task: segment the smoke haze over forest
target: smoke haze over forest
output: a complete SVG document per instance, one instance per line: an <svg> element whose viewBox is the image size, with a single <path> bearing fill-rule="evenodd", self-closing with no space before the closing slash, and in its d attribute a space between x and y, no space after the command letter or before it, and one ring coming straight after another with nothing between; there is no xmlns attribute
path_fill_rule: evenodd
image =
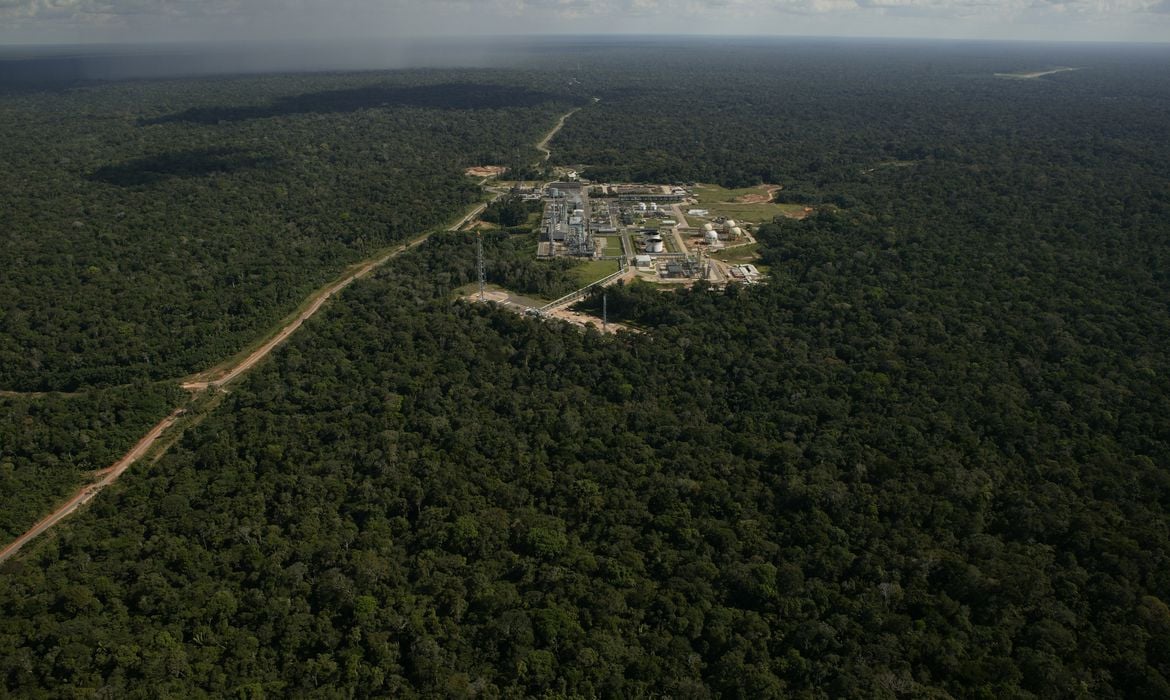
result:
<svg viewBox="0 0 1170 700"><path fill-rule="evenodd" d="M358 37L382 39L396 37L588 34L592 33L802 36L849 36L1072 41L1165 41L1170 35L1170 0L1011 0L991 3L977 0L465 0L342 0L335 2L313 0L0 0L0 44L77 43L116 43L154 41L261 40L325 40Z"/></svg>

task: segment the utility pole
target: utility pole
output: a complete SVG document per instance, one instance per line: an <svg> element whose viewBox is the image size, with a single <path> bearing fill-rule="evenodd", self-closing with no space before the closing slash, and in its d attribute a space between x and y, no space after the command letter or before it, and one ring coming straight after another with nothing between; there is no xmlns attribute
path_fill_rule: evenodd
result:
<svg viewBox="0 0 1170 700"><path fill-rule="evenodd" d="M481 233L477 233L477 265L479 289L479 300L482 304L485 298L485 281L486 277Z"/></svg>

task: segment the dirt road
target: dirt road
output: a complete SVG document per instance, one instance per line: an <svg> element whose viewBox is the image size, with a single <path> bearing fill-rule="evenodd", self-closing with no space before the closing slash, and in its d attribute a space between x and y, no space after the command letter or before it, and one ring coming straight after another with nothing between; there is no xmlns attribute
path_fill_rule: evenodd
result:
<svg viewBox="0 0 1170 700"><path fill-rule="evenodd" d="M537 149L543 152L544 156L533 165L538 166L548 161L551 156L551 152L548 146L550 142L563 127L567 119L581 109L577 108L565 114L560 117L557 124L552 128L536 146Z"/></svg>
<svg viewBox="0 0 1170 700"><path fill-rule="evenodd" d="M247 372L296 331L307 320L317 313L327 300L356 280L368 274L391 259L426 241L431 234L425 234L404 244L377 258L366 262L351 270L338 281L315 294L310 304L292 321L286 325L274 336L233 367L214 379L190 381L181 384L184 389L195 391L224 386ZM6 547L0 553L0 563L11 557L26 544L54 526L97 495L101 491L116 480L151 448L184 411L177 409L156 425L119 461L99 473L99 480L82 488L70 499Z"/></svg>
<svg viewBox="0 0 1170 700"><path fill-rule="evenodd" d="M432 234L426 233L396 247L382 255L351 268L337 281L312 295L306 307L267 341L236 364L198 374L181 383L182 388L192 391L201 391L213 387L222 387L245 374L302 326L304 322L317 313L327 300L356 280L366 276L390 260L427 241ZM177 409L147 433L123 458L110 467L100 472L101 480L80 489L69 501L59 507L10 544L0 551L0 563L12 556L30 541L51 528L120 477L129 467L146 453L184 411ZM576 109L560 117L557 126L545 138L545 145ZM460 226L481 211L484 204L463 218Z"/></svg>
<svg viewBox="0 0 1170 700"><path fill-rule="evenodd" d="M605 323L601 317L587 313L561 308L549 312L546 316L570 323L577 326L584 327L592 324L598 332L612 334L622 331L628 331L639 332L624 324L612 321Z"/></svg>
<svg viewBox="0 0 1170 700"><path fill-rule="evenodd" d="M475 209L470 212L457 223L448 229L449 232L456 232L460 230L470 221L484 212L488 204L480 204ZM497 194L493 201L501 196Z"/></svg>
<svg viewBox="0 0 1170 700"><path fill-rule="evenodd" d="M301 327L303 323L317 313L327 300L345 288L354 281L367 275L393 258L425 242L432 234L426 234L394 249L381 257L365 262L328 287L316 293L307 307L274 336L233 367L213 379L207 378L193 380L182 383L182 388L192 391L199 391L214 387L222 387L247 372Z"/></svg>
<svg viewBox="0 0 1170 700"><path fill-rule="evenodd" d="M177 409L152 428L129 452L113 465L99 472L101 479L82 488L68 501L35 525L28 531L0 551L0 564L11 557L30 541L55 525L90 500L106 487L111 484L148 451L162 434L168 429L183 412L183 409Z"/></svg>

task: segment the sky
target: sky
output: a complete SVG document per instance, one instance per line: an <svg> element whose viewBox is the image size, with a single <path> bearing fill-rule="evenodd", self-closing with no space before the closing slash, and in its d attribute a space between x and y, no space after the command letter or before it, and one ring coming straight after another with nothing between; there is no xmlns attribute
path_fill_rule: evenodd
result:
<svg viewBox="0 0 1170 700"><path fill-rule="evenodd" d="M779 36L898 37L1012 40L1170 42L1170 0L0 0L0 45L59 43L142 43L180 41L316 40L325 41L355 39L614 33Z"/></svg>

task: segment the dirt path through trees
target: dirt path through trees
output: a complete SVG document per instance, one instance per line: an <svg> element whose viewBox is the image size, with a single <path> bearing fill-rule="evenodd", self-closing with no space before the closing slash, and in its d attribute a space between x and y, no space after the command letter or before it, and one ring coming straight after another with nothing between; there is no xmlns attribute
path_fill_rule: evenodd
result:
<svg viewBox="0 0 1170 700"><path fill-rule="evenodd" d="M98 473L101 477L98 481L85 486L76 492L73 497L0 551L0 564L11 557L30 541L55 525L90 500L106 487L114 482L135 462L144 455L184 411L176 408L169 416L158 423L124 456L116 463Z"/></svg>
<svg viewBox="0 0 1170 700"><path fill-rule="evenodd" d="M565 114L560 117L557 123L544 137L536 146L537 149L543 152L544 156L533 165L538 166L542 163L547 162L551 156L551 150L547 147L551 141L564 126L567 119L581 109L577 108Z"/></svg>
<svg viewBox="0 0 1170 700"><path fill-rule="evenodd" d="M301 327L303 323L317 313L329 298L341 291L354 281L366 276L392 259L426 242L433 233L425 233L378 256L352 267L338 280L310 296L306 306L273 336L237 363L209 370L182 381L181 386L186 390L199 392L212 388L219 388L244 375ZM100 472L101 479L80 489L74 496L0 551L0 563L11 557L25 545L54 526L119 478L129 467L144 455L184 412L183 408L178 408L152 428L129 452L113 465ZM551 155L546 146L564 124L565 120L578 110L574 109L560 117L557 124L544 138L538 148L546 153L546 159ZM476 211L482 211L483 204L476 206ZM463 218L465 223L470 215Z"/></svg>
<svg viewBox="0 0 1170 700"><path fill-rule="evenodd" d="M418 237L377 258L365 262L329 286L317 292L310 298L309 303L297 316L270 339L228 370L213 370L208 373L203 373L181 384L182 388L191 391L201 391L213 387L221 387L247 372L300 328L303 323L317 313L327 300L356 280L363 277L392 259L412 248L422 244L432 235L428 233Z"/></svg>

